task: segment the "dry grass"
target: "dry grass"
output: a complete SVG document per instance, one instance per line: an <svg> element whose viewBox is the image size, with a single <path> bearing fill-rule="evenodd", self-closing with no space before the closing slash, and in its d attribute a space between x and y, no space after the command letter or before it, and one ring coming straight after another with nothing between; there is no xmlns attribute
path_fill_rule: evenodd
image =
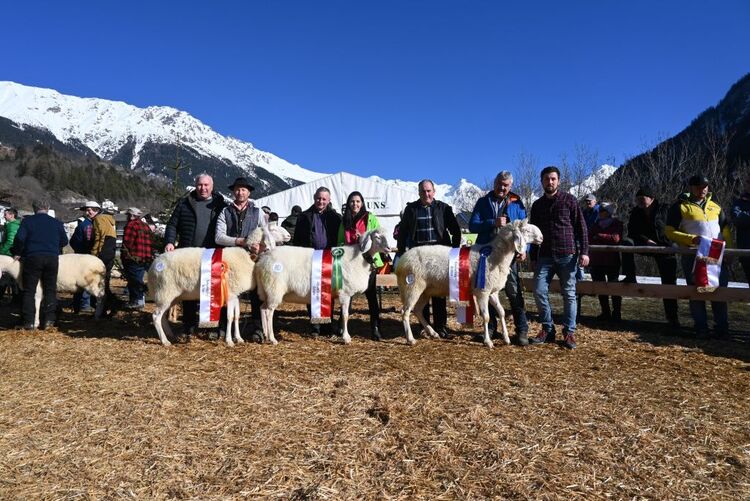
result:
<svg viewBox="0 0 750 501"><path fill-rule="evenodd" d="M625 324L620 332L580 327L579 349L571 352L555 345L486 349L466 335L451 341L419 340L415 347L406 347L395 311L385 314L383 343L368 340L363 297L354 304L359 310L350 325L355 337L350 347L328 338L313 340L296 334L305 330L304 309L286 306L277 322L283 341L277 346L247 344L233 349L202 339L163 349L146 315L121 312L115 320L98 322L66 313L59 329L35 333L0 329L0 497L64 499L118 497L155 498L267 498L326 499L557 498L738 499L750 497L750 347L743 336L729 343L660 336L658 324ZM3 325L10 321L5 307Z"/></svg>

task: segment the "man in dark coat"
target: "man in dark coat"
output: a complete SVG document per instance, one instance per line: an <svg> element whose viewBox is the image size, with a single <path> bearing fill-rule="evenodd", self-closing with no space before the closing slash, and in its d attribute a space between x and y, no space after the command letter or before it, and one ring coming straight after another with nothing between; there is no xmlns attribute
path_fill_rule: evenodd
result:
<svg viewBox="0 0 750 501"><path fill-rule="evenodd" d="M399 229L397 244L397 257L401 256L409 248L427 245L446 245L456 248L460 246L461 236L461 230L450 205L435 199L435 192L434 183L427 178L419 182L419 200L409 203L404 210ZM447 311L445 298L433 297L431 301L434 315L433 326L443 339L452 337L447 328ZM429 321L429 303L423 310L424 318Z"/></svg>
<svg viewBox="0 0 750 501"><path fill-rule="evenodd" d="M166 226L165 233L165 252L170 252L177 248L194 247L215 248L215 233L216 223L220 213L227 205L222 195L213 192L213 181L210 175L204 173L197 176L195 180L195 189L185 197L179 200ZM198 301L183 301L183 332L188 335L195 333L198 325Z"/></svg>
<svg viewBox="0 0 750 501"><path fill-rule="evenodd" d="M294 205L291 210L291 214L281 223L281 226L289 232L292 240L293 241L296 226L299 215L302 211L301 207L298 205Z"/></svg>
<svg viewBox="0 0 750 501"><path fill-rule="evenodd" d="M37 284L41 281L42 295L40 318L42 330L54 326L57 303L57 278L60 255L63 247L68 244L68 238L63 225L60 221L48 215L50 204L45 199L33 202L34 215L25 217L20 224L13 246L13 253L16 260L21 260L23 267L21 282L24 289L22 310L23 316L23 328L27 330L34 329L36 308L35 299Z"/></svg>
<svg viewBox="0 0 750 501"><path fill-rule="evenodd" d="M331 206L330 190L325 187L319 187L314 194L314 202L312 206L299 214L296 225L292 245L303 247L309 247L317 250L335 247L338 242L338 231L342 218ZM320 324L311 324L311 335L318 336L321 332ZM312 309L307 305L308 315ZM325 328L329 328L329 324L325 324Z"/></svg>

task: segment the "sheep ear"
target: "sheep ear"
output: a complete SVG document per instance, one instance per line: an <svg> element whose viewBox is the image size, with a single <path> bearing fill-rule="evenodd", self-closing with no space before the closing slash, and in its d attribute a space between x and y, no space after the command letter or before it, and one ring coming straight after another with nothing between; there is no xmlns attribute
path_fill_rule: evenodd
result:
<svg viewBox="0 0 750 501"><path fill-rule="evenodd" d="M269 229L269 227L266 223L262 228L267 249L274 249L276 245L276 240L272 233L272 229Z"/></svg>
<svg viewBox="0 0 750 501"><path fill-rule="evenodd" d="M365 234L360 243L360 250L363 254L364 253L368 252L372 246L372 242L370 233L369 232Z"/></svg>

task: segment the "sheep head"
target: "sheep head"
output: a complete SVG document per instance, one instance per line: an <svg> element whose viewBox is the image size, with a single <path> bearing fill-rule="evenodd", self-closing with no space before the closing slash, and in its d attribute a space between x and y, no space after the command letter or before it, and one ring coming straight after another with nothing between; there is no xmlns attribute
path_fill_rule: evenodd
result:
<svg viewBox="0 0 750 501"><path fill-rule="evenodd" d="M271 249L275 248L276 244L288 242L291 238L291 236L285 228L274 224L269 225L264 225L254 230L250 234L247 239L246 244L248 248L254 244L263 243L267 249Z"/></svg>
<svg viewBox="0 0 750 501"><path fill-rule="evenodd" d="M387 237L381 228L377 228L377 229L367 232L362 238L359 245L360 246L360 250L363 254L368 253L366 254L374 255L379 252L390 252L390 250Z"/></svg>
<svg viewBox="0 0 750 501"><path fill-rule="evenodd" d="M510 225L513 236L513 243L516 253L525 253L527 244L541 244L543 240L543 237L540 229L535 225L528 223L527 219L513 221Z"/></svg>

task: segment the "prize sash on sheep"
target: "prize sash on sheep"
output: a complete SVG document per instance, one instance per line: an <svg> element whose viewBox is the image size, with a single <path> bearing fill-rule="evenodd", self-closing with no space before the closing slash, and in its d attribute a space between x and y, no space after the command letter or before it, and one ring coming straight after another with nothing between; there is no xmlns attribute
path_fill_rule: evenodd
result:
<svg viewBox="0 0 750 501"><path fill-rule="evenodd" d="M200 289L200 302L199 315L201 327L209 327L216 326L220 317L220 310L226 303L228 295L228 287L226 278L226 274L228 270L228 265L222 262L222 249L204 249L201 258Z"/></svg>
<svg viewBox="0 0 750 501"><path fill-rule="evenodd" d="M697 288L698 292L713 292L719 285L719 279L725 246L725 242L717 239L710 239L706 237L700 237L700 242L696 254L693 271L695 284Z"/></svg>
<svg viewBox="0 0 750 501"><path fill-rule="evenodd" d="M311 276L311 323L317 324L331 322L333 297L332 293L333 257L332 253L330 249L325 249L321 250L314 250L312 257Z"/></svg>
<svg viewBox="0 0 750 501"><path fill-rule="evenodd" d="M456 314L458 322L464 324L473 323L473 306L471 284L470 275L471 277L470 247L450 248L449 259L449 299L456 304L457 309Z"/></svg>

